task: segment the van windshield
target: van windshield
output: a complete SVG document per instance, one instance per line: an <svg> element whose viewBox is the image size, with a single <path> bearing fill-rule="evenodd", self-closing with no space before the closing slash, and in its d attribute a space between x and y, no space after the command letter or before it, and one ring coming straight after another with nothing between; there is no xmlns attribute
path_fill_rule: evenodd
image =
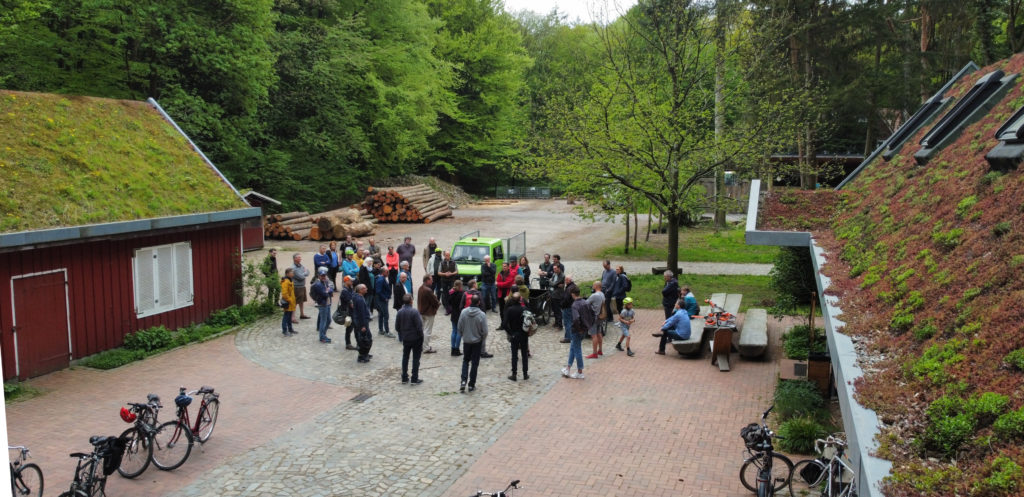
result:
<svg viewBox="0 0 1024 497"><path fill-rule="evenodd" d="M459 245L454 248L451 258L457 263L482 263L485 256L489 255L489 248L485 246L481 246Z"/></svg>

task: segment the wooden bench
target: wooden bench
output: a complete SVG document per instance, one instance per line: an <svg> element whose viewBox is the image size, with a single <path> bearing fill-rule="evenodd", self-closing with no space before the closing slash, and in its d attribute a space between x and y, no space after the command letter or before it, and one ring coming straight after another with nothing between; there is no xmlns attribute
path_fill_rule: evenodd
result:
<svg viewBox="0 0 1024 497"><path fill-rule="evenodd" d="M768 343L767 324L767 313L765 309L749 309L746 313L743 325L740 334L738 348L740 355L745 358L757 358L762 356L766 352Z"/></svg>
<svg viewBox="0 0 1024 497"><path fill-rule="evenodd" d="M725 310L725 311L734 315L737 316L739 315L739 311L742 299L742 294L727 294L724 303L719 303Z"/></svg>
<svg viewBox="0 0 1024 497"><path fill-rule="evenodd" d="M705 328L705 321L703 316L710 312L709 306L700 306L701 313L700 317L691 319L691 334L689 340L672 340L672 345L680 355L695 355L700 354Z"/></svg>
<svg viewBox="0 0 1024 497"><path fill-rule="evenodd" d="M711 361L712 365L717 364L721 372L726 372L730 370L729 363L729 357L732 347L733 329L729 328L720 328L715 331L713 339L709 343L712 358Z"/></svg>

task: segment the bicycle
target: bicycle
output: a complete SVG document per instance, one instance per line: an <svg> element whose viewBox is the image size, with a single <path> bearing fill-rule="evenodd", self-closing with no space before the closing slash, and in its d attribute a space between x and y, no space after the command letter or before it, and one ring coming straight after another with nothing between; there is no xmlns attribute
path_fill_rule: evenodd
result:
<svg viewBox="0 0 1024 497"><path fill-rule="evenodd" d="M68 490L62 493L59 497L106 497L105 490L106 479L120 464L120 460L124 453L125 443L123 439L110 436L93 436L88 440L93 447L92 453L73 453L69 456L78 459L73 480Z"/></svg>
<svg viewBox="0 0 1024 497"><path fill-rule="evenodd" d="M35 463L24 463L30 457L29 448L22 446L9 446L8 450L19 450L19 454L15 459L10 462L11 488L13 496L27 496L31 495L39 497L43 496L43 476L40 468Z"/></svg>
<svg viewBox="0 0 1024 497"><path fill-rule="evenodd" d="M147 404L128 403L129 408L121 408L121 417L126 423L136 423L120 436L126 440L126 451L127 457L123 458L117 472L125 478L134 478L142 474L151 462L160 470L168 471L178 468L187 460L193 446L193 436L191 430L178 419L158 424L158 412L162 407L158 396L149 393Z"/></svg>
<svg viewBox="0 0 1024 497"><path fill-rule="evenodd" d="M836 497L857 497L855 471L845 460L845 450L848 444L840 438L830 435L824 440L819 439L815 441L815 450L821 456L815 459L800 460L794 467L794 476L790 484L790 492L793 497L817 496Z"/></svg>
<svg viewBox="0 0 1024 497"><path fill-rule="evenodd" d="M743 428L740 433L745 442L746 450L749 455L745 460L740 469L740 479L743 486L760 497L770 497L787 486L791 479L794 465L790 459L784 455L774 451L772 440L776 438L781 439L766 425L766 419L769 413L774 409L773 405L762 413L760 424L752 423Z"/></svg>
<svg viewBox="0 0 1024 497"><path fill-rule="evenodd" d="M479 490L474 494L470 497L513 497L513 490L521 488L518 486L521 480L512 480L509 484L504 490L493 492L486 492Z"/></svg>
<svg viewBox="0 0 1024 497"><path fill-rule="evenodd" d="M212 435L219 411L219 394L215 393L213 387L203 386L197 390L186 393L185 387L180 387L179 395L176 399L178 410L177 414L179 419L185 426L189 427L200 444L204 444ZM189 423L188 406L192 400L192 395L202 395L199 408L194 423ZM184 406L178 403L180 398Z"/></svg>

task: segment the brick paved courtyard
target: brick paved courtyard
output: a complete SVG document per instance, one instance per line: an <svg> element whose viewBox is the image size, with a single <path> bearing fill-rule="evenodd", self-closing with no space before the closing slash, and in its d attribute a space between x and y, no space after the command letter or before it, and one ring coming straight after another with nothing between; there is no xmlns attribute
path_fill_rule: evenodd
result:
<svg viewBox="0 0 1024 497"><path fill-rule="evenodd" d="M587 362L585 381L562 379L558 371L566 361L567 345L557 343L562 334L547 326L531 339L532 356L529 381L509 382L508 346L502 333L492 335L487 348L497 357L482 360L477 392L458 395L460 359L447 355L447 321L438 316L434 345L441 353L424 356L419 387L399 384L400 344L377 336L370 365L356 364L354 352L344 350L343 330L331 330L332 345L318 343L312 320L301 322L296 337L281 338L277 319L267 319L224 337L106 372L78 368L32 380L46 394L7 407L10 443L27 444L46 475L47 495L58 495L70 480L74 462L65 454L87 449L89 434L118 434L127 427L116 414L125 401L141 401L149 391L159 393L169 405L178 385L212 384L222 395L221 417L211 441L173 473L150 469L137 480L109 479L108 495L250 496L293 495L471 495L477 488L494 489L514 478L523 480L524 495L748 495L736 479L743 452L737 431L767 406L778 370L773 361L744 361L733 355L733 371L723 374L706 359L653 355L658 340L649 335L661 322L660 311L640 311L634 341L635 358L607 346L605 358ZM771 320L772 359L782 325ZM609 328L610 343L618 330ZM489 314L494 329L498 315Z"/></svg>

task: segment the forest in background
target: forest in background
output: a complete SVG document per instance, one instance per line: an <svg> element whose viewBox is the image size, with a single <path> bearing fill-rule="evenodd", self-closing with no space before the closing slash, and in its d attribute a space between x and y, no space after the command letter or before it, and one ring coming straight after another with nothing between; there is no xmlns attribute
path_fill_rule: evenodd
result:
<svg viewBox="0 0 1024 497"><path fill-rule="evenodd" d="M237 186L252 188L285 202L284 208L313 210L357 199L375 179L409 173L433 174L473 191L487 193L500 184L543 182L628 206L641 202L676 218L694 205L694 179L727 169L762 178L780 172L765 159L772 153L796 153L801 159L796 169L805 185L836 172L814 168L816 154L867 153L968 60L984 65L1021 50L1024 40L1023 0L826 1L822 0L643 0L610 23L572 24L559 14L505 13L500 0L159 0L0 0L0 88L140 100L153 96Z"/></svg>

